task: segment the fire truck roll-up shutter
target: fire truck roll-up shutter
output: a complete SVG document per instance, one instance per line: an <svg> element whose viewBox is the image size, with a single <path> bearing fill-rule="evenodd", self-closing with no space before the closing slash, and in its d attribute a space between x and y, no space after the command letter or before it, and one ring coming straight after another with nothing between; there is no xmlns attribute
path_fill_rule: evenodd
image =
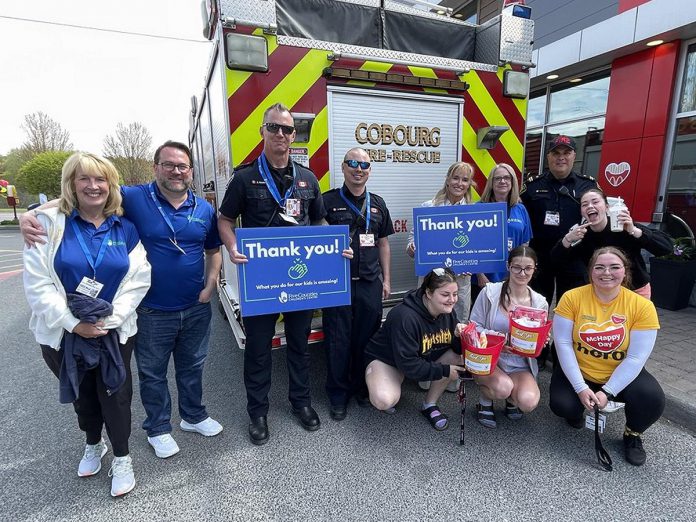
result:
<svg viewBox="0 0 696 522"><path fill-rule="evenodd" d="M368 190L384 198L394 223L395 234L390 237L392 297L397 298L417 285L413 261L406 253L407 240L412 226L412 209L433 197L443 186L447 170L451 164L461 159L461 147L463 99L424 94L377 91L336 86L328 86L329 128L329 156L332 187L341 187L344 181L341 166L346 151L354 147L364 148L371 155L372 169L367 186Z"/></svg>

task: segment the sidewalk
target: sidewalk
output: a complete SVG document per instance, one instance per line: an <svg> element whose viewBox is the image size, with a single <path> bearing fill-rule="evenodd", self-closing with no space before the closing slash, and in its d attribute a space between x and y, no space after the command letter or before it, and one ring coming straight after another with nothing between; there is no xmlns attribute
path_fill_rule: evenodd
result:
<svg viewBox="0 0 696 522"><path fill-rule="evenodd" d="M666 406L664 414L665 418L696 433L696 307L689 307L679 311L670 311L657 308L661 328L658 333L657 341L646 367L656 378L661 385L666 395Z"/></svg>

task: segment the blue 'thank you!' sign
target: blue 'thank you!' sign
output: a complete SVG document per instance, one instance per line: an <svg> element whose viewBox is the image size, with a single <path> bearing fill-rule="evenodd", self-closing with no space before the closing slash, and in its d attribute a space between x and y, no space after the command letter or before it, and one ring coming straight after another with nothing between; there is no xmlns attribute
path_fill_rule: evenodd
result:
<svg viewBox="0 0 696 522"><path fill-rule="evenodd" d="M425 275L434 268L446 266L451 268L457 274L468 272L475 273L505 272L508 252L507 247L507 205L503 203L480 203L472 205L459 205L436 207L421 207L413 209L416 271L417 275Z"/></svg>
<svg viewBox="0 0 696 522"><path fill-rule="evenodd" d="M272 313L348 305L351 301L350 288L350 261L342 256L342 251L349 246L348 225L332 226L273 227L263 228L236 228L238 250L248 257L248 263L238 265L239 284L242 316L252 316Z"/></svg>

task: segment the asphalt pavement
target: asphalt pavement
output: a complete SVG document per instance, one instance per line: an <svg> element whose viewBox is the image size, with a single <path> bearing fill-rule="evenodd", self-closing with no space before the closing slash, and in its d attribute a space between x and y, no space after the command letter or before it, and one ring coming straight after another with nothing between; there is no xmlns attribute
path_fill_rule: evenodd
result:
<svg viewBox="0 0 696 522"><path fill-rule="evenodd" d="M209 439L179 430L177 412L173 412L174 435L182 452L166 461L155 457L140 426L144 416L135 382L131 449L138 484L125 498L111 499L107 473L112 453L105 457L103 470L93 478L77 478L76 469L85 444L71 407L57 403L57 381L49 372L27 327L29 311L23 296L21 274L0 265L0 323L3 363L0 367L0 514L1 520L423 520L436 518L446 520L693 520L696 501L696 441L693 433L681 425L693 426L693 418L680 424L663 418L643 436L649 461L638 469L624 462L621 439L625 417L621 411L609 415L603 440L615 463L610 474L597 468L592 430L574 430L553 415L548 408L549 371L540 373L542 400L538 409L517 422L507 420L498 409L498 430L489 430L477 424L472 413L478 396L474 384L468 384L469 404L465 418L465 445L459 446L459 406L453 394L446 394L440 405L451 418L450 429L437 433L417 411L423 396L414 383L407 382L395 416L351 404L346 421L331 421L323 388L325 369L323 346L311 346L313 403L322 418L322 429L312 433L302 430L289 411L284 349L274 351L270 419L271 440L260 448L248 443L242 368L243 352L235 347L230 329L216 308L203 388L209 413L225 426L221 435ZM694 308L683 312L659 312L663 328L649 366L668 393L692 407L691 391L678 388L695 370L693 333ZM17 232L0 230L0 260L15 258L22 248ZM670 367L678 367L687 377L668 376Z"/></svg>

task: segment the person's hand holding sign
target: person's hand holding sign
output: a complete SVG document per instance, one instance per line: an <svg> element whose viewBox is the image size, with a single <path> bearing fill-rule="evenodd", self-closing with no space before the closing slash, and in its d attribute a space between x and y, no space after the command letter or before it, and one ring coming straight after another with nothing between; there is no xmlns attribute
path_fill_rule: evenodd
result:
<svg viewBox="0 0 696 522"><path fill-rule="evenodd" d="M247 256L239 252L236 247L233 246L229 251L230 259L232 263L237 264L242 264L248 262Z"/></svg>

